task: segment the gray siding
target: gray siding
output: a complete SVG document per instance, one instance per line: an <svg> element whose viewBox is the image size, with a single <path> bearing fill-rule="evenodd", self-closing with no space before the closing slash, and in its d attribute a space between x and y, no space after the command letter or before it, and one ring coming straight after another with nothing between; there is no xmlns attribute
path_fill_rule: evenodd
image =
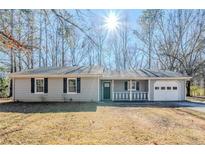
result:
<svg viewBox="0 0 205 154"><path fill-rule="evenodd" d="M64 94L63 91L63 78L48 78L48 93L46 94L39 94L31 93L31 82L30 78L18 79L16 77L15 82L15 100L24 101L31 101L35 102L42 101L70 101L71 98L74 101L98 101L98 79L96 78L81 78L81 92L76 94Z"/></svg>
<svg viewBox="0 0 205 154"><path fill-rule="evenodd" d="M180 97L181 95L181 100L185 100L186 98L186 81L184 80L179 80L181 87L181 93Z"/></svg>

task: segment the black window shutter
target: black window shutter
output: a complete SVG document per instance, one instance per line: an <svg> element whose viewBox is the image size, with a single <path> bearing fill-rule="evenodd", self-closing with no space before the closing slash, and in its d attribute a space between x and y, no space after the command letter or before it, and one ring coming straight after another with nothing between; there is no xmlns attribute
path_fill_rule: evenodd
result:
<svg viewBox="0 0 205 154"><path fill-rule="evenodd" d="M81 82L80 78L77 78L77 93L80 93L81 86Z"/></svg>
<svg viewBox="0 0 205 154"><path fill-rule="evenodd" d="M44 93L48 93L48 78L44 78Z"/></svg>
<svg viewBox="0 0 205 154"><path fill-rule="evenodd" d="M124 83L124 88L126 92L128 89L128 82L126 80Z"/></svg>
<svg viewBox="0 0 205 154"><path fill-rule="evenodd" d="M63 93L67 93L67 78L63 78Z"/></svg>
<svg viewBox="0 0 205 154"><path fill-rule="evenodd" d="M31 93L34 93L35 91L35 78L31 78Z"/></svg>
<svg viewBox="0 0 205 154"><path fill-rule="evenodd" d="M136 82L136 90L139 90L139 82Z"/></svg>
<svg viewBox="0 0 205 154"><path fill-rule="evenodd" d="M13 96L13 80L11 78L10 83L10 90L9 95L10 97Z"/></svg>

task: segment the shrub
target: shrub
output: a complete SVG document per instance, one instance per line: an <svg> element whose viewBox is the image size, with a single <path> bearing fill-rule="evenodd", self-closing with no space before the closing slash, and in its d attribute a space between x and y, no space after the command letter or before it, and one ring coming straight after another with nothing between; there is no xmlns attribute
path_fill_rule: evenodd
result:
<svg viewBox="0 0 205 154"><path fill-rule="evenodd" d="M8 97L9 82L9 79L6 77L0 76L0 98L7 97ZM5 69L1 67L0 68L0 72L4 72Z"/></svg>

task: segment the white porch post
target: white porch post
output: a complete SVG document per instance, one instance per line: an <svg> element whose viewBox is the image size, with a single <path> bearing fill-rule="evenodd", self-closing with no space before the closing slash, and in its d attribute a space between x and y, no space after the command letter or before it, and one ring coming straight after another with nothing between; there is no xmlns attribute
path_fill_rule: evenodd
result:
<svg viewBox="0 0 205 154"><path fill-rule="evenodd" d="M130 94L130 101L132 101L132 80L130 80L130 86L129 84L130 91L129 96Z"/></svg>
<svg viewBox="0 0 205 154"><path fill-rule="evenodd" d="M114 101L114 80L112 80L112 101Z"/></svg>
<svg viewBox="0 0 205 154"><path fill-rule="evenodd" d="M148 99L150 102L150 79L148 79Z"/></svg>

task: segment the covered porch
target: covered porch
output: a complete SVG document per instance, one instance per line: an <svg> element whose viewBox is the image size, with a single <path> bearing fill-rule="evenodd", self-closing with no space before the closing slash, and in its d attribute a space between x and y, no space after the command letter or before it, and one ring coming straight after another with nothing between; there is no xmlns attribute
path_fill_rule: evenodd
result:
<svg viewBox="0 0 205 154"><path fill-rule="evenodd" d="M149 100L149 80L101 80L100 83L100 91L101 97L100 95L101 101L144 101Z"/></svg>

